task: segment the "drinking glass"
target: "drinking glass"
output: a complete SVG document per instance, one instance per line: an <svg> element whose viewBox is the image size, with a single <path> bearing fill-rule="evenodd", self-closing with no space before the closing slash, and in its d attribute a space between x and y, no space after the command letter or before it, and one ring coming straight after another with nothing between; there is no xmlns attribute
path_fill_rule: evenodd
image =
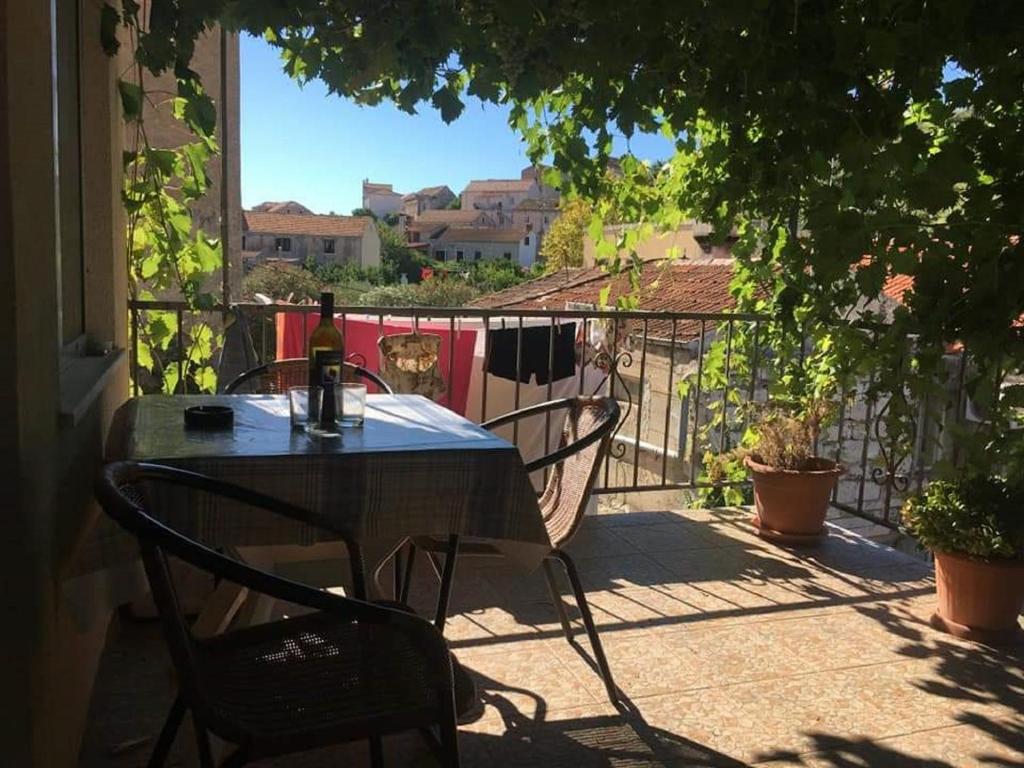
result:
<svg viewBox="0 0 1024 768"><path fill-rule="evenodd" d="M309 420L309 387L305 386L293 386L288 389L291 428L294 430L305 430Z"/></svg>
<svg viewBox="0 0 1024 768"><path fill-rule="evenodd" d="M311 396L317 418L313 418L308 422L307 433L314 437L327 438L340 437L339 429L341 397L337 384L326 383L321 387L316 387L311 392ZM325 409L324 405L326 396L334 398L335 406L334 410L335 418L329 421L324 420Z"/></svg>
<svg viewBox="0 0 1024 768"><path fill-rule="evenodd" d="M342 383L337 386L336 392L340 393L338 405L339 420L343 427L359 427L363 425L365 418L367 388L364 384L352 383Z"/></svg>

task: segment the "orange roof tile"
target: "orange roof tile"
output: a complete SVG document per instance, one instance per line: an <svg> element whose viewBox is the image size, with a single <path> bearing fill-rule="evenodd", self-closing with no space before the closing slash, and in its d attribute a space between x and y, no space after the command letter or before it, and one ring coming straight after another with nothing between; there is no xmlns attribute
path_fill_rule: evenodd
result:
<svg viewBox="0 0 1024 768"><path fill-rule="evenodd" d="M490 193L521 192L529 190L535 185L535 181L531 179L501 180L490 179L484 180L475 180L470 182L464 191L469 192Z"/></svg>
<svg viewBox="0 0 1024 768"><path fill-rule="evenodd" d="M640 309L645 311L720 313L735 309L735 300L729 290L733 272L733 262L729 259L653 261L645 264L638 296ZM477 299L473 305L489 308L565 310L567 303L599 305L601 290L611 284L609 302L613 304L617 298L632 293L628 274L610 275L599 268L577 268L557 272ZM700 336L700 321L678 320L675 327L676 339L683 342ZM668 339L672 337L673 321L651 320L648 324L649 337Z"/></svg>

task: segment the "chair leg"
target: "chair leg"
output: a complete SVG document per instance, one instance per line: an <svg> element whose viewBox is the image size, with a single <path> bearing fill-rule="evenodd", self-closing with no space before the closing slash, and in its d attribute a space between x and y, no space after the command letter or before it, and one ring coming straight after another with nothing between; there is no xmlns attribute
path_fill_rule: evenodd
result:
<svg viewBox="0 0 1024 768"><path fill-rule="evenodd" d="M570 581L596 661L610 700L613 705L619 706L619 696L593 620L579 576L574 562L568 554L560 550L555 550L553 554L562 564Z"/></svg>
<svg viewBox="0 0 1024 768"><path fill-rule="evenodd" d="M162 768L179 729L187 709L180 695L177 695L174 701L156 742L147 764L148 768Z"/></svg>
<svg viewBox="0 0 1024 768"><path fill-rule="evenodd" d="M410 541L407 561L405 565L405 570L401 590L398 598L401 603L406 604L408 600L411 585L413 570L417 552L417 548L415 544Z"/></svg>
<svg viewBox="0 0 1024 768"><path fill-rule="evenodd" d="M442 634L445 625L457 558L458 554L459 540L459 535L450 535L449 540L449 548L445 559L435 616L435 625Z"/></svg>
<svg viewBox="0 0 1024 768"><path fill-rule="evenodd" d="M401 602L401 586L404 582L403 567L403 550L400 546L395 552L393 558L393 597L395 601Z"/></svg>
<svg viewBox="0 0 1024 768"><path fill-rule="evenodd" d="M371 736L369 739L370 761L371 768L383 768L384 764L383 757L383 752L382 737L378 736Z"/></svg>
<svg viewBox="0 0 1024 768"><path fill-rule="evenodd" d="M440 758L443 768L459 768L460 764L458 738L457 715L453 690L449 700L443 708L442 718L439 724Z"/></svg>
<svg viewBox="0 0 1024 768"><path fill-rule="evenodd" d="M220 764L219 768L240 768L245 765L250 760L246 748L240 747L231 754Z"/></svg>
<svg viewBox="0 0 1024 768"><path fill-rule="evenodd" d="M197 745L200 764L201 768L216 768L212 752L209 736L206 730L199 721L193 714L193 721Z"/></svg>
<svg viewBox="0 0 1024 768"><path fill-rule="evenodd" d="M545 577L549 590L551 599L558 614L563 631L567 640L571 643L574 637L574 631L566 611L565 606L558 588L554 573L549 559L545 559L542 564Z"/></svg>

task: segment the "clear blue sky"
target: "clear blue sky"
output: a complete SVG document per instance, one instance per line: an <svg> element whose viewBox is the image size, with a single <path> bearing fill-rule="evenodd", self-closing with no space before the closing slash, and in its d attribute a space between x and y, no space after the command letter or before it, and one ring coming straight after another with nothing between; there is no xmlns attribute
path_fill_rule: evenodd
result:
<svg viewBox="0 0 1024 768"><path fill-rule="evenodd" d="M278 54L261 40L243 35L241 42L241 173L243 206L247 208L266 200L297 200L319 213L347 213L361 205L361 182L364 177L376 182L391 183L402 193L446 183L457 195L472 178L517 178L527 162L522 143L506 123L507 110L472 102L458 120L447 126L428 104L414 117L387 105L363 108L328 93L318 81L301 88L282 71ZM636 136L630 145L634 153L645 160L669 157L672 146L661 136ZM616 142L615 153L625 151L625 141Z"/></svg>

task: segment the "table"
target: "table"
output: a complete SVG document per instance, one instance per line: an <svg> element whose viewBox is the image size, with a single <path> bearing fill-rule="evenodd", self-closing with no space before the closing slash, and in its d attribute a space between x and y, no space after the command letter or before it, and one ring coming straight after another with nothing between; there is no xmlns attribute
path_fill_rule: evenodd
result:
<svg viewBox="0 0 1024 768"><path fill-rule="evenodd" d="M510 560L529 570L540 564L551 547L534 491L515 446L420 395L369 395L364 428L343 430L341 438L317 438L291 429L286 395L144 396L128 401L116 412L108 446L108 457L166 464L202 473L272 495L317 513L334 528L365 544L368 555L415 535L491 538ZM166 508L169 521L185 533L209 544L240 546L311 544L332 539L331 532L285 520L222 500L171 498L162 493L158 502ZM190 405L230 405L234 410L234 429L218 432L185 430L182 410Z"/></svg>

